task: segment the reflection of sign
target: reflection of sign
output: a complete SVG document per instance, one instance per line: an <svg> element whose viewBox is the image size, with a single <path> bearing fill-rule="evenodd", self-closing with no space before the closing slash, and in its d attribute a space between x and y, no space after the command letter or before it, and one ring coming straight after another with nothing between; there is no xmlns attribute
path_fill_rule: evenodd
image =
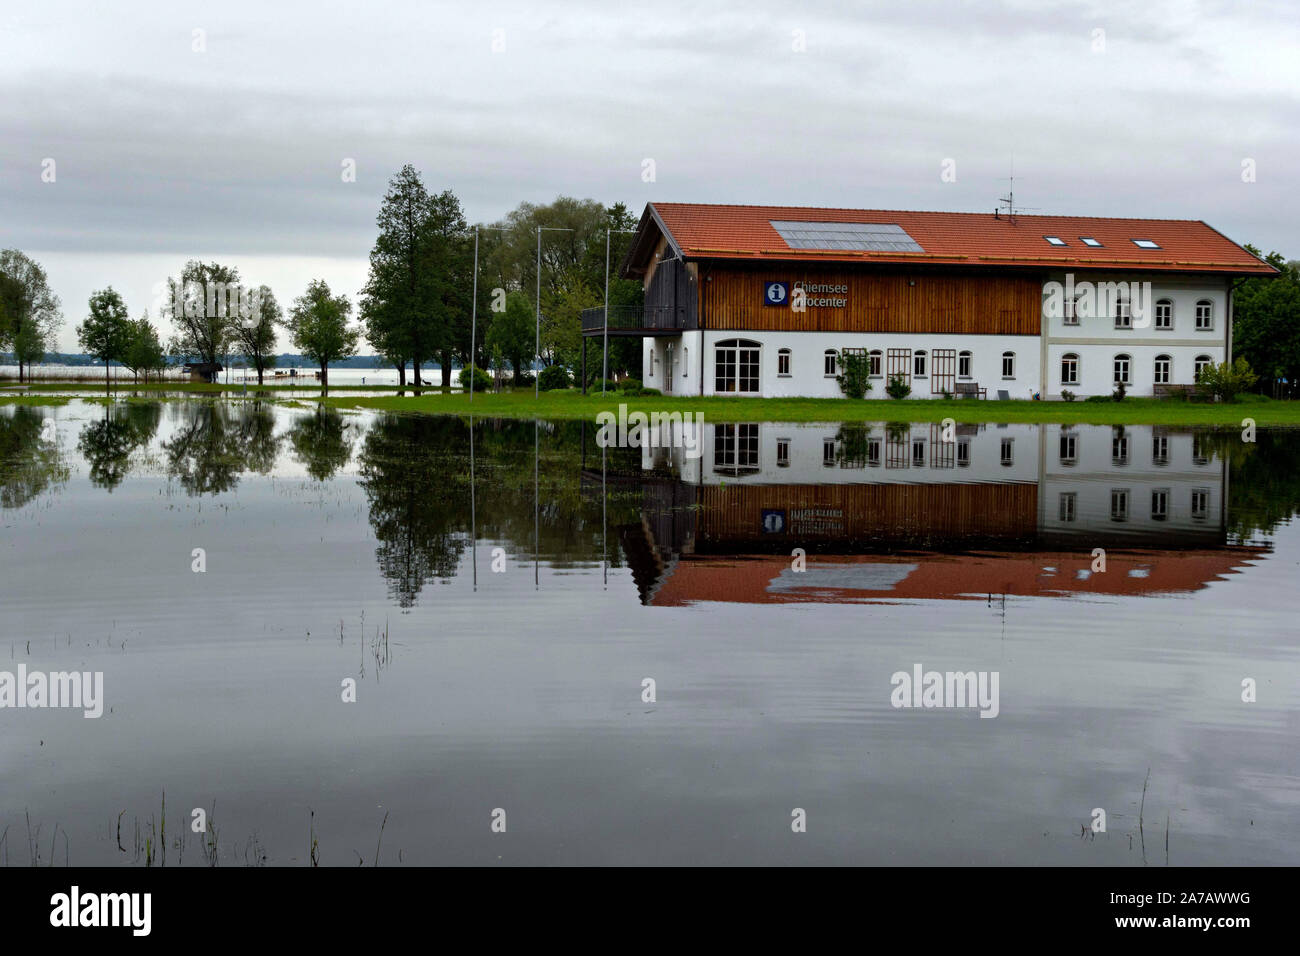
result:
<svg viewBox="0 0 1300 956"><path fill-rule="evenodd" d="M789 295L789 290L788 283L773 281L765 282L764 304L770 306L783 306L787 304Z"/></svg>
<svg viewBox="0 0 1300 956"><path fill-rule="evenodd" d="M782 510L763 509L762 514L762 529L764 533L779 534L784 533L786 528L786 512Z"/></svg>
<svg viewBox="0 0 1300 956"><path fill-rule="evenodd" d="M845 529L843 508L797 508L791 516L792 532L799 535L830 535L843 534Z"/></svg>

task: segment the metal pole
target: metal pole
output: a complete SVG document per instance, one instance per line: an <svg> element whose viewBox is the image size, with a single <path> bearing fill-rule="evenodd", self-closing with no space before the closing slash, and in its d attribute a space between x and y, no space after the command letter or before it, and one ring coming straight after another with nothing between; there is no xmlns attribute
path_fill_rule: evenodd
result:
<svg viewBox="0 0 1300 956"><path fill-rule="evenodd" d="M536 366L540 359L540 282L541 268L540 249L542 227L537 226L536 289L536 329L534 366ZM539 396L539 369L534 367L535 388L535 401Z"/></svg>
<svg viewBox="0 0 1300 956"><path fill-rule="evenodd" d="M475 390L473 373L476 369L476 321L477 299L477 284L479 241L479 230L476 226L475 234L473 277L472 327L469 377L470 401L472 405L473 395Z"/></svg>
<svg viewBox="0 0 1300 956"><path fill-rule="evenodd" d="M607 228L606 257L604 283L604 319L603 342L602 385L602 396L606 390L606 381L608 377L608 302L611 230Z"/></svg>

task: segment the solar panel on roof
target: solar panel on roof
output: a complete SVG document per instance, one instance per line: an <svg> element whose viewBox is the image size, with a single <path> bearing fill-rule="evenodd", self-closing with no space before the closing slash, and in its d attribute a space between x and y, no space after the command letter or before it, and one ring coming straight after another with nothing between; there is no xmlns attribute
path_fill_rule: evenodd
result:
<svg viewBox="0 0 1300 956"><path fill-rule="evenodd" d="M897 224L781 221L770 220L772 226L791 249L802 249L823 251L836 250L854 250L916 252L924 251L920 245Z"/></svg>

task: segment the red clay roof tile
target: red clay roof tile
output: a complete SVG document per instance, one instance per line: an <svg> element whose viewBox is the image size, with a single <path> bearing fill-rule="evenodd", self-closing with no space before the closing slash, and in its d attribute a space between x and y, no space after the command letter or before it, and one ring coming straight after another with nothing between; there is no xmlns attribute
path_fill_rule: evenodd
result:
<svg viewBox="0 0 1300 956"><path fill-rule="evenodd" d="M654 202L650 206L687 259L726 259L941 263L969 266L1032 266L1059 269L1084 268L1270 275L1277 271L1202 221L1104 218L1016 214L1014 220L988 213L967 213L671 203ZM771 224L771 220L898 224L924 249L922 253L791 250ZM1141 249L1132 240L1153 239L1161 248ZM1066 242L1065 247L1048 244L1044 235L1058 236ZM1100 248L1085 246L1079 237L1095 238L1103 244Z"/></svg>

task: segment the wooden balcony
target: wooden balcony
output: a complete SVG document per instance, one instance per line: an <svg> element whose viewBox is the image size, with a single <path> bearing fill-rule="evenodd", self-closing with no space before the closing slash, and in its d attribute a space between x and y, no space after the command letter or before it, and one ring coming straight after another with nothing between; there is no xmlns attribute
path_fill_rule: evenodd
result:
<svg viewBox="0 0 1300 956"><path fill-rule="evenodd" d="M685 307L611 307L608 311L608 333L610 337L635 337L676 335L691 328ZM606 311L603 307L583 310L581 314L581 331L584 336L603 336L605 332L605 321Z"/></svg>

